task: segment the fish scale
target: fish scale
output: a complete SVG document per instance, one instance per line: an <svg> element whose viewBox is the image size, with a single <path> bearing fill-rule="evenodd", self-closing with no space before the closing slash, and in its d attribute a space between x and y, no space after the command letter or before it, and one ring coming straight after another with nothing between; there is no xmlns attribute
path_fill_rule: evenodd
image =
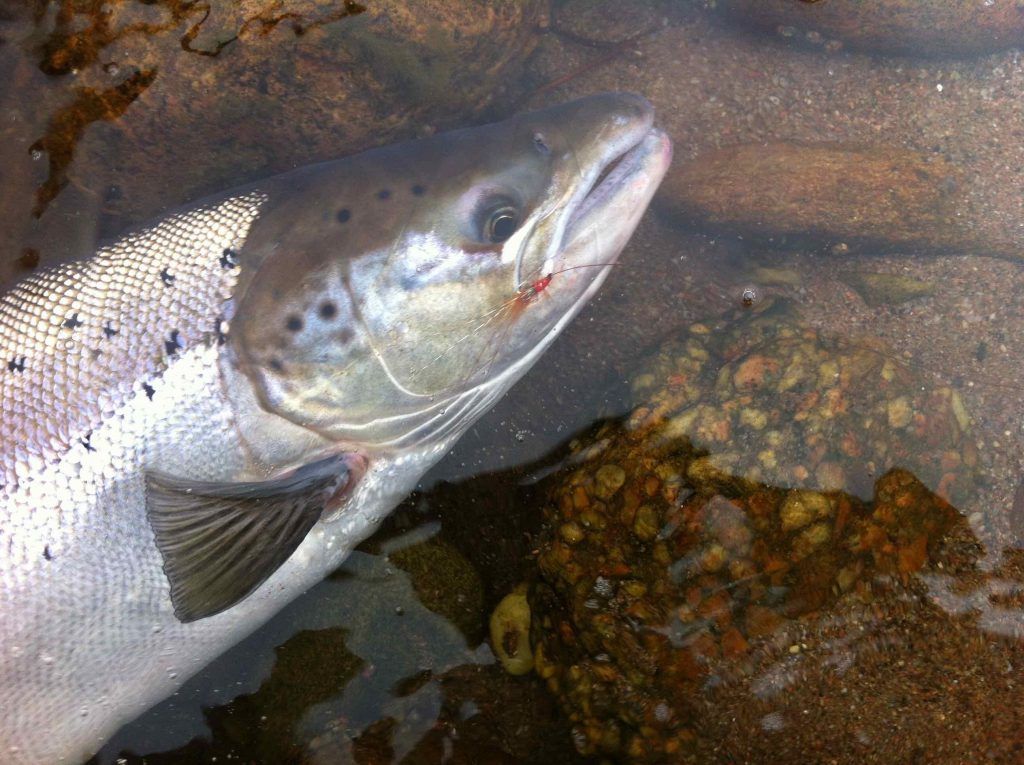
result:
<svg viewBox="0 0 1024 765"><path fill-rule="evenodd" d="M254 192L173 217L146 231L129 235L82 263L73 263L33 276L0 299L0 406L5 413L0 441L0 467L5 492L10 493L31 470L58 459L77 440L84 438L131 395L145 394L142 386L161 374L176 353L215 337L237 280L238 268L221 264L225 251L240 247L266 196ZM170 283L160 273L173 275Z"/></svg>
<svg viewBox="0 0 1024 765"><path fill-rule="evenodd" d="M197 631L179 623L170 608L162 563L144 512L144 470L154 464L171 473L215 479L242 473L248 462L220 379L215 324L228 314L239 268L221 263L225 251L242 245L265 197L253 193L175 216L99 251L94 258L35 275L0 300L0 346L5 357L24 359L24 370L0 369L5 431L0 446L6 482L0 502L0 600L8 614L0 623L0 651L8 661L0 661L0 707L16 729L34 730L61 719L65 736L85 744L82 757L103 742L94 731L106 705L137 705L157 688L175 686L177 674L189 669L183 646L220 642L241 624L236 618ZM32 762L49 762L66 751L66 743L45 741L25 753L0 730L0 752ZM164 343L176 329L182 346L169 356ZM79 638L69 643L60 626L73 627ZM175 275L171 285L159 276L163 268Z"/></svg>

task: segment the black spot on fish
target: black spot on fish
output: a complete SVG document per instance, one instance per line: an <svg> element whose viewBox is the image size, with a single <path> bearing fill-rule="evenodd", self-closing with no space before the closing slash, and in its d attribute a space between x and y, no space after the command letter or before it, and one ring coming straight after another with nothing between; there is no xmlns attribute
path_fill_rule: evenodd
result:
<svg viewBox="0 0 1024 765"><path fill-rule="evenodd" d="M411 186L411 193L415 196L423 196L426 192L425 186L418 184Z"/></svg>
<svg viewBox="0 0 1024 765"><path fill-rule="evenodd" d="M336 217L337 221L341 223L345 223L349 221L351 217L351 212L347 208L343 208L336 213Z"/></svg>
<svg viewBox="0 0 1024 765"><path fill-rule="evenodd" d="M72 330L83 325L83 322L79 321L78 314L77 312L73 314L62 323L64 327Z"/></svg>
<svg viewBox="0 0 1024 765"><path fill-rule="evenodd" d="M318 309L318 313L321 318L325 320L330 320L336 317L338 311L335 303L331 301L326 301L321 303Z"/></svg>
<svg viewBox="0 0 1024 765"><path fill-rule="evenodd" d="M283 371L283 364L279 359L275 358L271 358L269 362L269 366L274 370L279 372Z"/></svg>
<svg viewBox="0 0 1024 765"><path fill-rule="evenodd" d="M303 329L304 323L301 317L296 315L290 315L286 321L286 328L291 332L298 332Z"/></svg>
<svg viewBox="0 0 1024 765"><path fill-rule="evenodd" d="M388 189L382 189L376 193L379 200L385 201L391 197L391 191Z"/></svg>
<svg viewBox="0 0 1024 765"><path fill-rule="evenodd" d="M165 286L169 286L173 284L176 278L172 275L170 273L168 269L164 268L159 275Z"/></svg>
<svg viewBox="0 0 1024 765"><path fill-rule="evenodd" d="M219 262L222 268L226 269L235 268L238 264L238 253L234 250L229 248L225 248L222 253Z"/></svg>
<svg viewBox="0 0 1024 765"><path fill-rule="evenodd" d="M172 330L167 341L165 341L165 351L168 356L174 356L182 347L179 337L179 330Z"/></svg>
<svg viewBox="0 0 1024 765"><path fill-rule="evenodd" d="M16 357L11 359L8 363L7 367L9 371L16 372L23 372L25 368L25 357L23 356L19 358Z"/></svg>
<svg viewBox="0 0 1024 765"><path fill-rule="evenodd" d="M80 440L81 443L88 452L94 452L95 448L91 446L91 437L92 433L91 431L82 438Z"/></svg>
<svg viewBox="0 0 1024 765"><path fill-rule="evenodd" d="M38 267L41 259L41 256L38 250L29 247L23 249L21 254L17 261L19 266L27 270L32 270Z"/></svg>
<svg viewBox="0 0 1024 765"><path fill-rule="evenodd" d="M49 545L44 545L43 555L44 559L48 561L52 561L53 557L49 547Z"/></svg>
<svg viewBox="0 0 1024 765"><path fill-rule="evenodd" d="M226 343L227 339L226 331L227 327L226 323L222 317L217 317L214 328L214 333L217 345L222 345Z"/></svg>
<svg viewBox="0 0 1024 765"><path fill-rule="evenodd" d="M155 389L147 383L143 383L143 389L148 399L152 400L155 393Z"/></svg>

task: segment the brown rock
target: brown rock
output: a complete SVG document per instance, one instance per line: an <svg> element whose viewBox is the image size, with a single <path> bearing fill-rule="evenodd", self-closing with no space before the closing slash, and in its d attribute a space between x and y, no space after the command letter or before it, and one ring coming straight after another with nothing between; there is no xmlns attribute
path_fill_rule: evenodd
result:
<svg viewBox="0 0 1024 765"><path fill-rule="evenodd" d="M820 0L814 3L803 0L717 0L716 7L741 23L784 33L788 37L805 39L812 43L836 40L855 48L888 53L944 57L981 55L1024 44L1024 6L1017 0L944 0L940 2L923 2L919 0Z"/></svg>
<svg viewBox="0 0 1024 765"><path fill-rule="evenodd" d="M744 144L707 152L691 162L679 164L671 170L658 195L663 206L693 222L716 229L726 228L775 240L783 236L793 244L834 245L842 242L850 248L926 249L932 251L956 251L977 246L960 221L973 218L963 194L963 171L943 158L889 146L859 148L833 144L807 144L776 142L765 144Z"/></svg>

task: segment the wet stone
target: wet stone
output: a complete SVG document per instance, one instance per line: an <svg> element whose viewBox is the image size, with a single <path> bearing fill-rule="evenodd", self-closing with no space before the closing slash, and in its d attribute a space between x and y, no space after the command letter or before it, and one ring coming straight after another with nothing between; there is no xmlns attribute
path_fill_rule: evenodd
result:
<svg viewBox="0 0 1024 765"><path fill-rule="evenodd" d="M904 275L883 273L856 272L843 275L842 280L856 291L869 307L873 308L888 305L898 305L919 298L933 296L937 289L933 283Z"/></svg>
<svg viewBox="0 0 1024 765"><path fill-rule="evenodd" d="M530 607L523 588L504 597L498 604L490 617L490 634L492 648L505 671L513 675L525 674L534 668L534 659L530 644L530 626L531 620Z"/></svg>
<svg viewBox="0 0 1024 765"><path fill-rule="evenodd" d="M761 241L784 242L790 246L834 247L841 244L843 251L903 251L911 249L945 252L968 250L982 246L970 226L978 215L967 196L964 169L941 156L883 144L866 147L824 143L813 144L778 142L742 144L707 151L688 162L678 162L670 171L657 196L663 208L684 220L717 231L737 231ZM1009 247L1004 253L1012 258L1016 252Z"/></svg>
<svg viewBox="0 0 1024 765"><path fill-rule="evenodd" d="M591 443L603 443L600 455L545 481L547 529L539 539L539 575L529 588L530 627L536 670L573 724L573 741L579 754L646 763L701 761L696 734L713 714L715 692L745 678L756 678L754 666L771 667L780 644L794 656L813 650L803 632L830 624L832 610L894 594L905 578L936 571L946 534L965 525L957 511L906 470L892 469L878 479L868 502L839 491L788 490L715 471L691 468L706 457L686 438L667 434L665 419L643 426L608 423L577 443L574 456L581 459ZM555 532L574 511L566 496L599 491L602 462L612 459L626 474L620 489L608 501L607 524L566 548ZM648 492L651 465L679 478L667 491Z"/></svg>
<svg viewBox="0 0 1024 765"><path fill-rule="evenodd" d="M909 367L875 337L834 339L803 323L795 309L784 301L768 301L757 308L722 317L712 333L669 340L637 367L632 384L635 408L629 420L631 427L648 428L662 422L666 434L689 438L696 447L709 450L686 465L690 480L717 480L737 486L745 480L798 489L845 491L869 498L875 478L895 466L912 471L923 483L956 502L971 494L977 482L977 449L970 435L970 419L958 392ZM784 513L789 528L801 528L822 516L824 511L802 507L808 495L796 495ZM955 464L947 456L950 452L961 457Z"/></svg>
<svg viewBox="0 0 1024 765"><path fill-rule="evenodd" d="M716 0L705 3L724 13L736 22L778 35L780 39L832 50L842 46L879 52L924 57L945 57L983 55L1020 44L1024 36L1024 14L1018 0L946 0L942 2L920 2L916 0L831 0L811 3L804 0Z"/></svg>

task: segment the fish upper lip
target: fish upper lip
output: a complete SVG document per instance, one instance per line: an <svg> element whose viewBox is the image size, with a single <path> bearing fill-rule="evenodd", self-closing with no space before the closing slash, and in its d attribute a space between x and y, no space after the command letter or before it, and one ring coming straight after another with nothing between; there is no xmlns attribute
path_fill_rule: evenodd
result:
<svg viewBox="0 0 1024 765"><path fill-rule="evenodd" d="M652 126L648 126L644 132L638 134L631 144L605 162L585 193L578 200L569 216L562 240L562 246L571 241L574 227L591 210L604 199L608 198L621 183L635 172L640 162L645 141L651 136L663 132Z"/></svg>

